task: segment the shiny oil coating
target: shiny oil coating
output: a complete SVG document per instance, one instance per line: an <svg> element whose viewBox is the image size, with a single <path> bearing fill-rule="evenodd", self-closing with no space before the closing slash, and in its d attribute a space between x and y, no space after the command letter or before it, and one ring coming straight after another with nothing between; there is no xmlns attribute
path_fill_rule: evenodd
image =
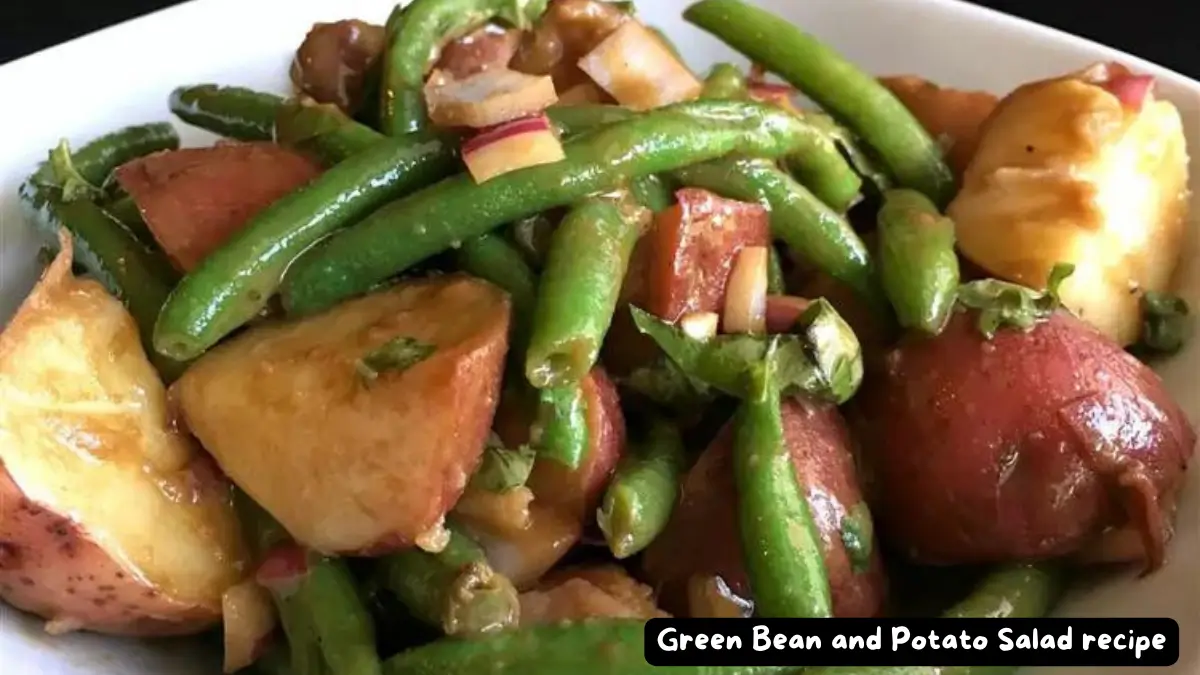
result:
<svg viewBox="0 0 1200 675"><path fill-rule="evenodd" d="M703 0L685 10L684 18L716 36L757 63L778 74L826 110L846 123L876 150L900 184L921 191L943 208L953 196L955 187L952 175L942 158L939 148L904 105L879 82L820 41L778 16L740 0Z"/></svg>
<svg viewBox="0 0 1200 675"><path fill-rule="evenodd" d="M389 43L384 59L380 122L384 132L390 135L406 134L424 128L427 122L422 90L427 71L438 55L444 43L498 17L518 27L526 27L544 13L547 0L416 0L392 17L388 21Z"/></svg>
<svg viewBox="0 0 1200 675"><path fill-rule="evenodd" d="M288 313L308 315L352 296L428 257L509 222L576 201L591 194L616 188L632 177L667 171L735 152L766 157L784 156L804 146L814 133L810 125L790 114L755 103L708 101L675 105L585 134L565 144L566 158L561 162L525 168L476 185L468 175L456 176L384 207L356 225L327 240L297 260L281 288Z"/></svg>
<svg viewBox="0 0 1200 675"><path fill-rule="evenodd" d="M203 84L177 88L170 94L169 105L172 112L187 123L223 136L244 141L273 141L276 113L285 102L281 97L244 88Z"/></svg>
<svg viewBox="0 0 1200 675"><path fill-rule="evenodd" d="M180 282L167 301L155 326L154 348L161 353L177 358L194 358L260 312L276 290L286 267L299 253L323 237L364 215L388 201L453 171L457 164L456 142L441 136L421 133L391 140L334 166L310 184L273 204L254 218Z"/></svg>

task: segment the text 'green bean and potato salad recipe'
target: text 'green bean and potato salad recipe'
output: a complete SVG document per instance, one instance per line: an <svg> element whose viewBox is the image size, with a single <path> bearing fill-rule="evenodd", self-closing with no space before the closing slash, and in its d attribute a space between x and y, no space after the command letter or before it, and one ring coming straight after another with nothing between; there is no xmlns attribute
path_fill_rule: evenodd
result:
<svg viewBox="0 0 1200 675"><path fill-rule="evenodd" d="M1176 505L1196 432L1147 363L1179 349L1191 332L1187 306L1170 288L1188 213L1188 158L1178 109L1155 96L1154 79L1109 62L1020 86L1005 96L944 88L911 74L876 78L800 28L742 0L700 0L683 17L743 54L751 68L724 63L698 74L631 3L593 0L415 0L378 24L357 18L314 25L295 53L289 97L215 84L182 85L164 103L178 119L225 137L212 147L182 148L169 122L129 127L77 147L58 145L20 188L32 223L46 233L46 270L0 339L0 598L46 620L46 629L153 637L223 630L225 670L284 675L644 673L643 623L654 617L816 617L939 616L984 591L1013 617L1047 614L1071 569L1120 562L1151 572L1166 563ZM748 669L689 667L695 675Z"/></svg>

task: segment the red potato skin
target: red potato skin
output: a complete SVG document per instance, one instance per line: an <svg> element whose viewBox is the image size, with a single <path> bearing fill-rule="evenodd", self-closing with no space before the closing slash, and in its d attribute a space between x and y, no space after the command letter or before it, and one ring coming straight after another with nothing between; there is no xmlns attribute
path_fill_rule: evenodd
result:
<svg viewBox="0 0 1200 675"><path fill-rule="evenodd" d="M799 399L785 400L781 410L786 441L798 478L805 487L807 499L825 544L825 561L831 588L835 617L870 617L880 615L886 595L886 577L877 545L873 543L870 568L856 574L841 539L841 518L864 500L858 485L850 437L836 407ZM735 594L747 598L751 596L743 564L738 528L732 461L733 442L732 427L727 424L684 478L681 499L666 529L645 552L642 565L645 575L659 591L663 608L682 616L688 615L687 584L692 576L720 576Z"/></svg>
<svg viewBox="0 0 1200 675"><path fill-rule="evenodd" d="M1196 433L1155 373L1080 320L1061 312L1027 332L1004 327L988 342L978 330L974 313L957 314L938 338L904 342L886 357L884 370L867 379L853 409L872 477L869 489L884 533L915 561L930 564L988 563L1071 555L1100 538L1106 529L1133 526L1141 535L1142 547L1136 554L1152 570L1161 564L1175 498L1196 443ZM1110 452L1097 452L1107 441Z"/></svg>
<svg viewBox="0 0 1200 675"><path fill-rule="evenodd" d="M321 169L311 159L272 143L225 143L212 147L165 151L134 160L120 167L115 174L122 188L133 197L155 239L178 268L185 272L190 270L264 208L316 177Z"/></svg>
<svg viewBox="0 0 1200 675"><path fill-rule="evenodd" d="M153 637L195 634L219 620L220 609L185 605L171 599L129 573L88 536L80 525L45 508L26 497L0 463L0 597L17 608L48 618L47 631L55 634L80 629L115 635Z"/></svg>
<svg viewBox="0 0 1200 675"><path fill-rule="evenodd" d="M589 443L587 455L582 465L574 471L551 461L536 462L527 484L535 496L535 501L582 521L587 520L598 506L607 485L626 446L626 427L616 387L601 367L596 365L582 384L587 410ZM515 447L529 442L529 428L535 412L527 401L519 401L508 395L501 402L494 424L495 431L508 446Z"/></svg>
<svg viewBox="0 0 1200 675"><path fill-rule="evenodd" d="M688 188L676 192L677 204L657 215L650 230L635 247L621 294L622 302L614 318L605 347L604 360L616 374L625 375L653 361L661 352L653 342L638 331L627 309L628 304L640 307L664 320L674 322L690 311L722 313L728 281L738 253L746 246L765 246L770 244L769 213L760 205L728 200L702 189Z"/></svg>

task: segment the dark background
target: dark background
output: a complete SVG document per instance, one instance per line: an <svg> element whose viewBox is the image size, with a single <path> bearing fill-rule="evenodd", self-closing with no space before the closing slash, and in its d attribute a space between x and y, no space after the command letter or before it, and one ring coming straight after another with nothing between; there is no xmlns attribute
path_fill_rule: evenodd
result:
<svg viewBox="0 0 1200 675"><path fill-rule="evenodd" d="M1200 40L1188 6L1197 0L989 0L977 0L981 4L1093 39L1158 63L1196 78L1200 78ZM7 61L129 18L178 3L176 0L0 0L0 63Z"/></svg>

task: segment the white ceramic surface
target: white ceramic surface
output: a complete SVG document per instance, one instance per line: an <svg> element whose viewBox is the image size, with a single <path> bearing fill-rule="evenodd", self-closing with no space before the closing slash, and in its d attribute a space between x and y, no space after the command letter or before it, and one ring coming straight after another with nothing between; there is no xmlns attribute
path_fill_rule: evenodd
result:
<svg viewBox="0 0 1200 675"><path fill-rule="evenodd" d="M356 17L382 22L394 0L197 0L75 41L0 68L0 90L6 98L0 112L0 317L9 315L36 279L34 242L17 208L16 189L20 181L62 135L77 143L124 125L168 118L165 99L172 88L185 83L216 82L284 92L289 57L313 21ZM949 0L757 0L821 36L867 69L878 74L913 72L950 85L1006 92L1021 82L1070 71L1094 61L1116 59L1159 77L1159 93L1175 102L1182 111L1192 157L1200 157L1200 84L1119 52L1053 30ZM52 638L41 632L40 623L0 605L0 675L90 675L217 674L218 655L193 641L142 643L83 635ZM1168 566L1150 578L1116 577L1074 594L1058 611L1065 616L1168 616L1179 621L1182 637L1181 658L1175 667L1153 671L1162 675L1200 675L1200 470L1192 469ZM732 55L714 39L683 23L679 15L686 0L641 0L639 10L647 21L665 28L698 71ZM1200 340L1160 370L1193 421L1200 419ZM1185 255L1180 288L1194 307L1200 306L1200 253L1193 235ZM1022 675L1095 672L1091 669L1038 669ZM206 143L207 135L187 129L186 144ZM1144 675L1144 668L1111 670L1112 675ZM1194 171L1193 190L1200 194L1200 166ZM1200 219L1200 200L1192 209Z"/></svg>

